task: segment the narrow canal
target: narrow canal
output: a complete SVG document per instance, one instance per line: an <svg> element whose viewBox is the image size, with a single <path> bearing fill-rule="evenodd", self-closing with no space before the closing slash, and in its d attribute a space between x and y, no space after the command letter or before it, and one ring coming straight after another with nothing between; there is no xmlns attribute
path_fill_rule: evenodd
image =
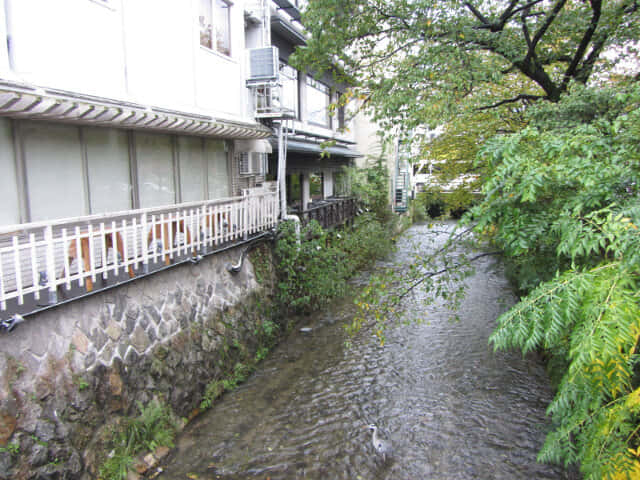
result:
<svg viewBox="0 0 640 480"><path fill-rule="evenodd" d="M553 396L542 363L535 357L522 358L521 353L493 353L487 342L497 316L514 301L497 261L486 257L477 266L477 273L467 280L468 293L458 312L460 320L452 323L450 310L435 304L426 308L420 303L420 291L410 302L407 315L425 319L421 324L400 325L389 330L384 348L367 332L354 337L351 348L346 348L343 323L354 315L353 301L347 298L298 326L312 328L312 333L295 332L281 343L245 384L223 396L211 410L194 421L179 438L160 479L364 479L414 480L431 479L562 479L575 478L558 467L538 464L535 459L548 427L544 409ZM433 248L434 233L426 226L414 226L402 237L395 260L408 259L411 244L423 249ZM373 451L366 425L374 422L387 432L395 450L393 456L385 461ZM435 243L445 238L441 233Z"/></svg>

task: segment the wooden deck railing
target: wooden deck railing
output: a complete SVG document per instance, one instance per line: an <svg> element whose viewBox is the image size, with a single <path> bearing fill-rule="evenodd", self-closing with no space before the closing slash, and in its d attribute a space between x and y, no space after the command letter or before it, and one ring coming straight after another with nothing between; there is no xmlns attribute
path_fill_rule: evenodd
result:
<svg viewBox="0 0 640 480"><path fill-rule="evenodd" d="M357 211L357 207L355 198L337 198L324 200L315 204L311 204L306 210L294 212L292 213L299 215L301 222L305 224L312 220L316 220L323 228L328 229L341 225L355 218Z"/></svg>
<svg viewBox="0 0 640 480"><path fill-rule="evenodd" d="M104 287L111 286L185 260L198 261L201 256L233 243L249 239L275 226L279 215L277 193L270 188L244 190L242 196L211 201L188 203L173 206L18 225L0 228L0 320L8 319L16 313L24 314Z"/></svg>

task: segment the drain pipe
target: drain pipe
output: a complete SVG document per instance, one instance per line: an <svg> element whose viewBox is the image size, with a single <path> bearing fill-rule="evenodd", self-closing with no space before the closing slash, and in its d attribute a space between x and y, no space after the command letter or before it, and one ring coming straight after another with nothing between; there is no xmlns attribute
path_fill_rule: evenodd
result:
<svg viewBox="0 0 640 480"><path fill-rule="evenodd" d="M257 245L266 237L271 239L275 238L275 234L272 232L270 232L249 243L249 245L241 252L239 260L236 264L227 264L226 268L229 273L235 274L239 273L242 269L244 261L249 252Z"/></svg>
<svg viewBox="0 0 640 480"><path fill-rule="evenodd" d="M280 201L280 210L281 218L284 219L287 214L286 181L286 159L287 137L286 120L282 119L277 128L278 132L278 186Z"/></svg>
<svg viewBox="0 0 640 480"><path fill-rule="evenodd" d="M288 132L286 127L287 121L283 119L278 127L278 185L280 196L281 219L284 221L293 221L295 225L296 241L298 245L300 244L301 230L301 222L298 216L287 213L286 182L286 162L287 154Z"/></svg>

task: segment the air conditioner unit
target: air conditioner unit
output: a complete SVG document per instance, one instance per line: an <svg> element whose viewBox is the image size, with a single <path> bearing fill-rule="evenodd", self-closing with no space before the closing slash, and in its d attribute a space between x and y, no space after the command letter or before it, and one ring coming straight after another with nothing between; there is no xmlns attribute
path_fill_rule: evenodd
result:
<svg viewBox="0 0 640 480"><path fill-rule="evenodd" d="M240 175L262 175L266 174L267 164L267 154L260 152L243 152L239 154L239 171Z"/></svg>
<svg viewBox="0 0 640 480"><path fill-rule="evenodd" d="M265 47L249 49L249 82L277 81L279 74L279 61L278 48L273 46L269 47Z"/></svg>

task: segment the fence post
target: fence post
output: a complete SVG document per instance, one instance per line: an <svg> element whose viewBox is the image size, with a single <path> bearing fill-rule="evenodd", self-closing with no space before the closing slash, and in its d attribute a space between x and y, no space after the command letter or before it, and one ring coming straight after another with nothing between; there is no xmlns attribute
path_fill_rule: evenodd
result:
<svg viewBox="0 0 640 480"><path fill-rule="evenodd" d="M46 248L46 263L48 295L49 296L48 300L49 306L58 302L56 284L55 261L54 246L53 233L53 229L51 225L45 227L44 233Z"/></svg>
<svg viewBox="0 0 640 480"><path fill-rule="evenodd" d="M147 235L147 213L143 211L141 218L141 237L140 241L141 245L141 250L143 259L142 261L143 271L145 274L149 273L149 266L148 243L146 239Z"/></svg>
<svg viewBox="0 0 640 480"><path fill-rule="evenodd" d="M249 210L250 206L249 199L249 190L243 190L243 239L246 240L248 239L249 223Z"/></svg>

